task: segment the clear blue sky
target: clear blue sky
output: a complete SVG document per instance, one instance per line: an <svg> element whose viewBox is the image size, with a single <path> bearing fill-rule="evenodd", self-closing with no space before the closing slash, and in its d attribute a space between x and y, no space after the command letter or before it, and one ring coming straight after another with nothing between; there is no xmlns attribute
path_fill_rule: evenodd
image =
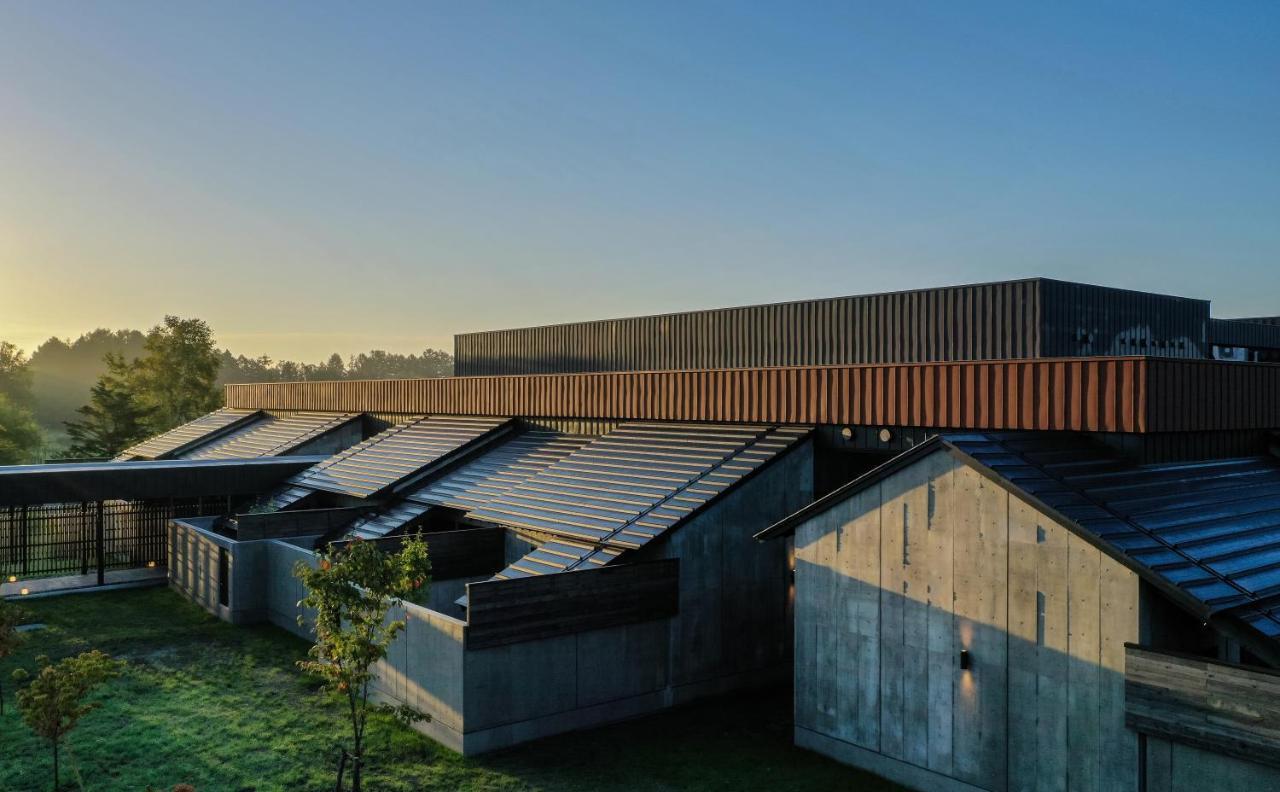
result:
<svg viewBox="0 0 1280 792"><path fill-rule="evenodd" d="M166 312L202 316L236 352L297 358L380 347L401 351L448 345L457 331L1039 275L1212 298L1217 315L1280 313L1280 9L1276 2L1048 3L426 3L72 3L0 1L0 336L25 345L101 326L150 326Z"/></svg>

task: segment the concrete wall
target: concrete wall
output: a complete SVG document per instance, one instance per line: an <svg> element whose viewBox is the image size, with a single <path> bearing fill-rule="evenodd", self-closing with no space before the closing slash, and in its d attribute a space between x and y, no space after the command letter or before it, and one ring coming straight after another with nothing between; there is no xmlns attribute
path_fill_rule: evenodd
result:
<svg viewBox="0 0 1280 792"><path fill-rule="evenodd" d="M238 542L211 531L213 517L170 521L169 529L169 581L172 588L184 594L211 613L233 624L246 624L260 622L267 618L265 606L265 582L271 577L265 568L267 545L263 541ZM219 550L225 550L228 555L228 601L226 605L220 604Z"/></svg>
<svg viewBox="0 0 1280 792"><path fill-rule="evenodd" d="M1239 759L1154 737L1147 737L1146 753L1147 759L1145 792L1203 792L1208 789L1217 792L1257 792L1280 789L1280 769Z"/></svg>
<svg viewBox="0 0 1280 792"><path fill-rule="evenodd" d="M1057 790L1137 789L1137 739L1124 726L1124 642L1138 640L1138 578L1067 529L940 450L803 524L796 533L795 674L797 743L920 789ZM968 650L971 669L960 669L960 650Z"/></svg>
<svg viewBox="0 0 1280 792"><path fill-rule="evenodd" d="M675 687L716 680L729 690L765 671L781 670L785 679L791 653L792 631L788 608L791 577L786 543L754 541L754 534L813 501L813 446L809 441L777 461L647 550L643 557L676 558L680 559L680 592L679 615L671 621L671 682Z"/></svg>
<svg viewBox="0 0 1280 792"><path fill-rule="evenodd" d="M788 617L789 563L786 543L757 543L752 535L812 500L812 447L806 442L635 558L680 558L680 611L673 617L481 649L466 649L466 623L438 610L407 603L393 613L408 625L378 668L377 696L403 702L433 717L418 728L445 745L468 754L498 749L552 734L594 726L652 712L700 696L783 679L789 670L790 624ZM182 540L200 548L192 557L207 558L208 547L230 546L236 557L255 558L234 565L233 577L253 576L240 603L256 592L261 618L310 640L309 629L297 623L311 617L297 606L304 593L292 570L298 562L315 563L315 555L294 539L238 543L191 529ZM434 582L427 602L451 608L464 580ZM181 573L174 587L199 600L202 575ZM523 555L526 538L513 536L508 548Z"/></svg>

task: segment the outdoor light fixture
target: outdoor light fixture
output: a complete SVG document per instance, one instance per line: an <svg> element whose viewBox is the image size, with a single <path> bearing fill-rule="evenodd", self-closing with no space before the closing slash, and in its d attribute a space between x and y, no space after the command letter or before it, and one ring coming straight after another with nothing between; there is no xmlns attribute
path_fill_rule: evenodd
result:
<svg viewBox="0 0 1280 792"><path fill-rule="evenodd" d="M20 594L24 596L28 595L30 592L28 588L23 588L20 590Z"/></svg>
<svg viewBox="0 0 1280 792"><path fill-rule="evenodd" d="M853 435L853 431L851 427L846 426L841 429L841 435L844 439L848 440L852 439Z"/></svg>
<svg viewBox="0 0 1280 792"><path fill-rule="evenodd" d="M959 666L961 670L969 670L971 667L971 659L969 650L965 649L961 649L959 659Z"/></svg>
<svg viewBox="0 0 1280 792"><path fill-rule="evenodd" d="M156 562L154 561L148 561L147 563L147 567L150 568L155 568L156 566Z"/></svg>
<svg viewBox="0 0 1280 792"><path fill-rule="evenodd" d="M887 428L882 428L879 433L879 438L882 443L887 443L891 441L893 437L892 432Z"/></svg>
<svg viewBox="0 0 1280 792"><path fill-rule="evenodd" d="M13 575L10 575L8 579L9 584L10 583L16 583L17 581L17 576Z"/></svg>

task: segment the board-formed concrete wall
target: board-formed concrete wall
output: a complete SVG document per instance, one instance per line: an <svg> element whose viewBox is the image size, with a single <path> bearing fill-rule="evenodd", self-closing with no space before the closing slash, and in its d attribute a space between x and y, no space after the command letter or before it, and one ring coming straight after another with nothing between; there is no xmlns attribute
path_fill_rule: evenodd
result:
<svg viewBox="0 0 1280 792"><path fill-rule="evenodd" d="M1124 725L1124 643L1139 640L1138 576L1066 528L941 450L892 475L800 526L795 535L796 571L795 640L796 742L919 789L983 790L1059 789L1066 790L1137 789L1137 738ZM961 670L960 650L967 650L970 669Z"/></svg>
<svg viewBox="0 0 1280 792"><path fill-rule="evenodd" d="M184 594L211 613L234 624L249 624L266 620L264 583L270 577L265 567L268 543L260 541L238 542L211 531L212 518L192 518L171 521L169 529L169 582L171 587ZM226 552L228 561L227 604L222 604L220 594L220 555Z"/></svg>
<svg viewBox="0 0 1280 792"><path fill-rule="evenodd" d="M1153 737L1147 737L1146 792L1257 792L1280 789L1280 769Z"/></svg>
<svg viewBox="0 0 1280 792"><path fill-rule="evenodd" d="M604 724L656 711L696 697L784 679L789 670L790 641L788 552L785 543L756 543L754 534L812 501L812 446L807 442L764 469L633 559L679 558L679 612L674 616L485 648L466 648L467 623L437 610L408 603L394 609L393 618L403 618L407 625L377 669L376 693L381 699L407 704L432 717L417 727L450 748L470 754L494 750L552 734ZM296 564L318 562L304 539L237 542L194 528L175 534L193 560L173 586L203 603L210 556L216 573L216 548L227 547L235 561L232 574L240 608L310 641L311 614L298 606L304 590L292 572ZM433 582L430 603L461 594L459 580Z"/></svg>

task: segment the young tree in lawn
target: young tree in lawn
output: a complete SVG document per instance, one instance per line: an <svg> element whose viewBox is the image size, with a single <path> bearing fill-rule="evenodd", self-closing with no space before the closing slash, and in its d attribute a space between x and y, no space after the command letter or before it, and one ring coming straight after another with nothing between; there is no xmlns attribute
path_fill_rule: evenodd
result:
<svg viewBox="0 0 1280 792"><path fill-rule="evenodd" d="M28 617L26 611L0 598L0 661L12 655L23 640L23 636L17 629L19 625L25 622ZM0 716L4 715L4 697L2 685L0 688Z"/></svg>
<svg viewBox="0 0 1280 792"><path fill-rule="evenodd" d="M24 721L36 734L49 742L52 748L54 792L59 789L59 749L62 741L84 716L99 706L96 702L85 703L85 697L109 678L119 675L122 664L99 650L93 650L50 664L45 656L37 659L43 666L27 686L17 693L17 702ZM14 674L20 680L26 677L26 673L20 670Z"/></svg>
<svg viewBox="0 0 1280 792"><path fill-rule="evenodd" d="M315 610L314 632L315 644L309 651L309 659L298 663L303 669L322 678L327 689L346 699L352 732L351 751L345 751L337 773L339 790L348 757L352 763L352 792L361 792L365 733L369 714L375 710L387 711L404 722L422 721L429 717L406 706L372 705L369 700L373 664L385 657L391 643L406 626L403 620L388 620L388 611L409 596L422 593L430 581L430 564L426 543L418 536L405 541L400 552L383 552L372 543L357 540L320 554L318 567L299 562L294 571L307 590L299 605Z"/></svg>
<svg viewBox="0 0 1280 792"><path fill-rule="evenodd" d="M113 457L125 449L147 438L151 434L147 424L149 412L140 402L130 381L131 365L120 355L109 353L103 358L108 369L91 389L91 402L75 410L82 420L65 422L68 435L72 442L67 455L78 457Z"/></svg>

